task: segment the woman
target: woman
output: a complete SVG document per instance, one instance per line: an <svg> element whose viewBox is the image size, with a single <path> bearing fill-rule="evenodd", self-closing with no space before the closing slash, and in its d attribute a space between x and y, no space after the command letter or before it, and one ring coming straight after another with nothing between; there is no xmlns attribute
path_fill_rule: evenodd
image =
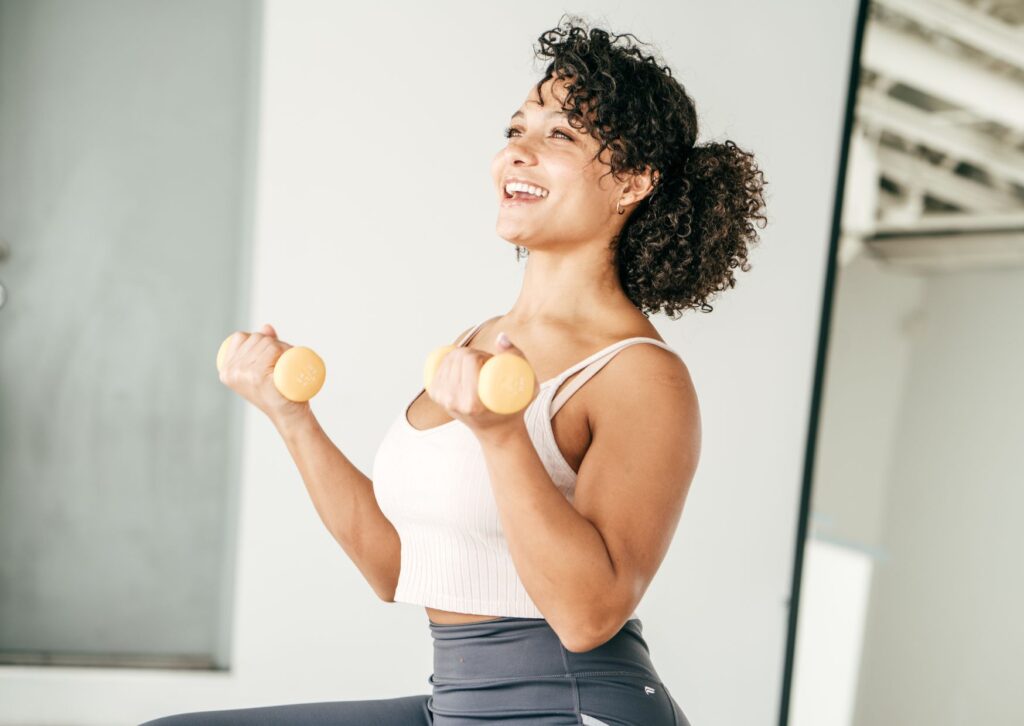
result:
<svg viewBox="0 0 1024 726"><path fill-rule="evenodd" d="M657 676L635 609L670 546L699 459L700 411L688 368L646 319L651 311L711 310L707 297L735 284L731 269L743 265L757 235L752 222L763 222L762 174L751 157L730 142L695 145L698 128L693 103L667 68L601 29L586 30L573 16L540 36L539 57L552 59L505 131L508 143L491 162L499 206L497 233L529 254L522 290L512 309L464 332L440 365L426 396L422 390L394 421L374 458L372 481L356 469L321 431L308 406L283 400L270 381L274 362L288 346L269 325L253 335L238 334L220 379L269 415L285 440L322 519L381 599L424 605L434 643L432 694L387 699L299 704L185 714L158 719L149 724L470 724L474 723L688 725L682 709ZM475 391L479 369L493 354L508 351L525 357L539 377L527 409L503 416L484 409Z"/></svg>

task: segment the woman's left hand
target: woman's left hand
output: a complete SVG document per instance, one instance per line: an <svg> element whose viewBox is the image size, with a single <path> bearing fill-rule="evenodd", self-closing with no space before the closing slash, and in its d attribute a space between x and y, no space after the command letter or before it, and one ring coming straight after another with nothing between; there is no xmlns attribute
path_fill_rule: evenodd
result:
<svg viewBox="0 0 1024 726"><path fill-rule="evenodd" d="M477 393L480 370L493 354L467 347L456 347L441 360L427 394L453 418L462 422L479 438L499 439L516 430L524 427L524 413L529 404L519 411L509 414L497 414L486 408ZM512 353L525 359L525 355L503 333L499 333L496 346L498 353ZM535 376L534 389L530 401L537 397L540 387Z"/></svg>

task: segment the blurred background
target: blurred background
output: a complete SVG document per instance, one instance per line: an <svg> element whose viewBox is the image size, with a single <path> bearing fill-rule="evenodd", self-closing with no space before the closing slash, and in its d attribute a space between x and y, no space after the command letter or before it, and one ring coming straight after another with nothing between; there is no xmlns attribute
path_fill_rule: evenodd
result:
<svg viewBox="0 0 1024 726"><path fill-rule="evenodd" d="M512 6L464 2L363 5L317 0L0 0L0 724L131 724L182 711L430 693L432 643L422 607L380 601L322 524L273 425L219 382L213 359L226 334L271 322L285 341L314 348L327 361L327 381L311 405L327 434L365 474L390 422L419 390L423 356L437 345L512 305L525 265L495 232L496 205L490 166L506 122L543 71L532 46L567 11L654 44L696 101L703 141L729 139L755 153L766 175L769 224L736 287L714 302L714 313L651 320L687 362L702 402L703 454L673 546L638 609L658 672L695 725L1019 724L1024 585L1020 559L1024 472L1015 457L1024 438L1024 329L1016 318L1024 307L1024 7L1017 1L936 0L588 3L570 9L530 0Z"/></svg>
<svg viewBox="0 0 1024 726"><path fill-rule="evenodd" d="M824 367L800 594L791 723L800 726L892 724L1024 724L1024 704L1017 694L1024 679L1024 569L1021 515L1024 510L1024 470L1019 457L1024 438L1024 247L1024 2L1014 1L872 0L864 33L846 173L834 293Z"/></svg>

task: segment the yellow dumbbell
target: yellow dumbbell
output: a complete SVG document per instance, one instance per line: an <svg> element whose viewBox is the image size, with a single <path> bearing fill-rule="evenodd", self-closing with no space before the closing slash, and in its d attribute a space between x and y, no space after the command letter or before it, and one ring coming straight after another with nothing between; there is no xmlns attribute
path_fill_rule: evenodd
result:
<svg viewBox="0 0 1024 726"><path fill-rule="evenodd" d="M276 361L273 373L273 383L282 396L294 402L303 402L309 400L319 392L325 380L325 366L323 360L311 349L304 347L292 347L285 351ZM232 336L229 335L222 343L217 354L216 363L218 371L221 369L228 344Z"/></svg>
<svg viewBox="0 0 1024 726"><path fill-rule="evenodd" d="M481 368L478 380L477 393L482 403L492 412L500 414L509 414L517 412L528 405L534 394L535 374L525 359L511 352L497 354L488 359ZM429 387L444 356L457 347L453 345L445 345L434 350L427 357L424 368L424 388L429 391Z"/></svg>

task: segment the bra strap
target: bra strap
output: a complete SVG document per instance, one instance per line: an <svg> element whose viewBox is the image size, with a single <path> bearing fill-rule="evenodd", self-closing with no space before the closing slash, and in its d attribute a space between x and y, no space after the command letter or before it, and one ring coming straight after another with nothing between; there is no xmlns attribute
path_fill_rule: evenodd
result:
<svg viewBox="0 0 1024 726"><path fill-rule="evenodd" d="M610 350L588 364L585 360L564 372L555 385L556 391L562 383L580 367L585 366L582 372L577 376L563 389L554 397L549 416L553 417L571 396L612 359L618 352L631 345L638 343L651 343L675 353L673 349L661 341L651 338L640 337L627 339L614 344Z"/></svg>
<svg viewBox="0 0 1024 726"><path fill-rule="evenodd" d="M462 347L467 344L470 340L487 321L483 321L475 326L462 337L456 347Z"/></svg>

